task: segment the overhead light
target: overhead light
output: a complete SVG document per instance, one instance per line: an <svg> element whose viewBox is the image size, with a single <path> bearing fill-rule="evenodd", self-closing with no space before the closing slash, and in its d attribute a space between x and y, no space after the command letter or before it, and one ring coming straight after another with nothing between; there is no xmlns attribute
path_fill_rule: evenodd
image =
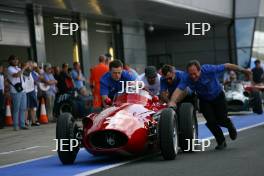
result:
<svg viewBox="0 0 264 176"><path fill-rule="evenodd" d="M96 32L101 33L112 33L112 31L102 30L96 30Z"/></svg>
<svg viewBox="0 0 264 176"><path fill-rule="evenodd" d="M153 25L149 25L148 28L148 30L149 32L153 32L154 30L155 29Z"/></svg>
<svg viewBox="0 0 264 176"><path fill-rule="evenodd" d="M99 26L111 26L111 24L106 23L102 23L96 22L95 24Z"/></svg>
<svg viewBox="0 0 264 176"><path fill-rule="evenodd" d="M111 58L111 62L114 58L114 51L113 47L110 47L109 49L109 53L112 57Z"/></svg>

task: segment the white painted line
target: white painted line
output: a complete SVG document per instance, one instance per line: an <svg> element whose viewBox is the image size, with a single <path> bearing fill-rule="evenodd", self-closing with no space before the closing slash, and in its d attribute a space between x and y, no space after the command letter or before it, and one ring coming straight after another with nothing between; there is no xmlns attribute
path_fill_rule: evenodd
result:
<svg viewBox="0 0 264 176"><path fill-rule="evenodd" d="M49 156L45 156L33 159L23 161L14 163L1 166L0 165L0 169L8 167L17 165L22 164L29 163L30 162L39 160L48 158L53 156L55 155L47 155Z"/></svg>
<svg viewBox="0 0 264 176"><path fill-rule="evenodd" d="M86 176L90 175L103 171L107 170L127 164L144 158L146 157L142 157L140 158L136 158L138 159L128 161L115 164L110 165L96 169L80 173L75 175L76 176ZM247 127L242 128L237 130L238 132L246 130L252 128L259 126L264 124L264 122L260 122L262 123L255 124ZM202 139L206 139L210 140L214 139L214 136L209 136L211 137L204 138ZM227 132L223 134L225 135L226 137L229 133Z"/></svg>
<svg viewBox="0 0 264 176"><path fill-rule="evenodd" d="M125 161L127 162L123 162L115 164L114 164L107 166L106 166L96 169L84 172L81 173L74 176L85 176L97 173L103 171L113 168L126 164L130 163L131 162L133 161Z"/></svg>
<svg viewBox="0 0 264 176"><path fill-rule="evenodd" d="M264 122L260 122L262 123L259 123L249 126L242 128L241 128L237 130L238 132L242 131L253 128L259 126L264 125Z"/></svg>
<svg viewBox="0 0 264 176"><path fill-rule="evenodd" d="M48 148L48 146L31 146L33 147L24 148L10 151L6 152L1 152L0 155L4 155L13 153L23 151L29 150L37 148Z"/></svg>

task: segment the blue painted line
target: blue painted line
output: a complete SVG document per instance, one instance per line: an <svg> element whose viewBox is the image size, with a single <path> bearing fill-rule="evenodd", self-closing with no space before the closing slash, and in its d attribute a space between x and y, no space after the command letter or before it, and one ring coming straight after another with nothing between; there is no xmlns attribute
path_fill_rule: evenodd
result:
<svg viewBox="0 0 264 176"><path fill-rule="evenodd" d="M234 124L234 125L237 129L241 129L246 127L258 124L264 122L264 114L260 115L254 114L251 114L247 115L234 116L231 119ZM205 125L206 124L200 124L199 127L199 139L202 139L207 138L212 136L212 134ZM226 128L221 128L224 133L228 132Z"/></svg>
<svg viewBox="0 0 264 176"><path fill-rule="evenodd" d="M49 158L42 159L26 163L8 167L0 169L0 175L3 176L59 176L57 175L69 176L84 172L90 171L96 169L118 163L120 162L120 159L115 158L111 157L95 157L84 150L81 150L78 154L74 165L69 165L63 166L56 155ZM251 115L236 116L232 118L235 126L239 129L258 124L264 122L264 115L260 115L250 114ZM204 124L199 124L199 138L201 139L213 136ZM227 132L227 130L223 128L223 132Z"/></svg>

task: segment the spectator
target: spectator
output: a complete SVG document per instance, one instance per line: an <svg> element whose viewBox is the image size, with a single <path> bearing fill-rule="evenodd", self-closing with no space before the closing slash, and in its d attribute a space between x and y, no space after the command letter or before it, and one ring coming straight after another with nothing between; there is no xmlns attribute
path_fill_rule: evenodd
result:
<svg viewBox="0 0 264 176"><path fill-rule="evenodd" d="M85 79L83 75L80 67L80 63L78 62L74 62L73 65L74 68L73 69L71 72L71 76L74 82L75 87L81 95L85 96L87 95L87 91L84 85L84 83Z"/></svg>
<svg viewBox="0 0 264 176"><path fill-rule="evenodd" d="M257 60L253 63L255 63L255 66L252 70L253 76L253 82L256 84L262 83L263 81L264 74L263 74L264 72L262 66L261 68L261 64L260 60Z"/></svg>
<svg viewBox="0 0 264 176"><path fill-rule="evenodd" d="M91 69L90 84L93 96L93 107L96 108L102 107L102 103L100 93L100 80L103 75L107 72L109 71L109 69L107 65L105 63L106 57L104 55L100 55L102 56L99 56L99 64L95 66Z"/></svg>
<svg viewBox="0 0 264 176"><path fill-rule="evenodd" d="M1 130L4 126L5 110L4 112L5 107L4 102L4 76L3 74L4 68L2 64L0 64L0 128Z"/></svg>
<svg viewBox="0 0 264 176"><path fill-rule="evenodd" d="M55 66L54 68L53 66L53 73L54 77L58 82L59 76L61 71L59 66Z"/></svg>
<svg viewBox="0 0 264 176"><path fill-rule="evenodd" d="M28 117L30 114L31 124L33 126L37 126L41 125L37 122L36 121L36 112L37 106L38 106L36 93L35 88L34 80L32 75L33 67L33 63L30 61L27 62L28 68L24 70L23 77L23 86L26 93L27 99L27 106L26 117L27 121L29 119ZM27 124L30 125L30 122Z"/></svg>
<svg viewBox="0 0 264 176"><path fill-rule="evenodd" d="M62 63L62 69L60 73L58 81L58 85L57 86L60 94L63 94L74 88L74 84L72 79L68 71L68 64L64 63L63 65Z"/></svg>
<svg viewBox="0 0 264 176"><path fill-rule="evenodd" d="M27 108L26 94L23 90L22 84L22 80L21 78L22 74L28 66L26 64L25 67L21 70L18 66L18 60L16 56L12 55L11 55L8 60L9 62L9 66L7 72L8 72L7 76L8 78L7 79L10 85L10 91L12 99L12 105L13 123L14 129L15 131L19 130L19 116L20 118L20 128L23 129L28 129L25 125L25 112Z"/></svg>
<svg viewBox="0 0 264 176"><path fill-rule="evenodd" d="M52 73L52 69L51 64L47 63L44 66L44 82L48 85L50 86L48 90L47 92L46 90L46 102L47 112L49 120L50 121L54 122L55 120L53 116L53 109L55 97L57 91L56 86L57 82L54 77Z"/></svg>

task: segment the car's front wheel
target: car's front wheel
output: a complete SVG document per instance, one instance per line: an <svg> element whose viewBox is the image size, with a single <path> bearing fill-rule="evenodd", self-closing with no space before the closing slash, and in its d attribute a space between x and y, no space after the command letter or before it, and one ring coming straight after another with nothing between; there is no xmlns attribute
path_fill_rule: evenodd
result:
<svg viewBox="0 0 264 176"><path fill-rule="evenodd" d="M79 146L73 145L77 147L69 146L72 144L76 144L77 139L76 138L77 126L71 114L69 113L62 113L58 119L56 129L56 137L58 141L58 149L57 151L59 158L63 164L73 164L76 158L77 154L79 150ZM75 143L74 143L70 141L75 140Z"/></svg>

